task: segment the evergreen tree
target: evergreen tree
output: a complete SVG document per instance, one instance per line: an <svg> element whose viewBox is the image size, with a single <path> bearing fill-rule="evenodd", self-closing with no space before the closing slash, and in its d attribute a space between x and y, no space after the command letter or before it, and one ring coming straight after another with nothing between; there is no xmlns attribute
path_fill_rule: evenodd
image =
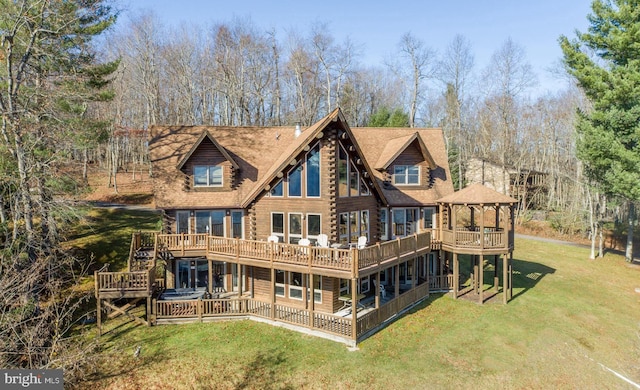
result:
<svg viewBox="0 0 640 390"><path fill-rule="evenodd" d="M626 258L628 262L633 260L632 239L634 202L640 201L640 45L640 0L616 0L612 3L597 0L592 3L593 14L588 15L590 25L586 33L577 32L574 41L562 36L560 42L567 70L574 76L594 107L588 112L579 111L576 128L578 133L577 147L579 158L583 161L586 175L597 183L608 193L626 199L629 206L629 229Z"/></svg>
<svg viewBox="0 0 640 390"><path fill-rule="evenodd" d="M108 100L113 95L104 89L108 77L117 64L96 65L91 43L94 38L115 22L115 14L105 0L0 0L0 134L0 223L0 367L8 368L63 368L66 384L73 385L73 380L83 375L84 364L92 359L92 343L85 343L83 338L70 338L70 332L76 311L90 294L77 287L86 265L78 262L59 246L59 223L64 205L55 198L68 188L63 173L69 160L69 151L98 137L103 126L88 115L87 111L93 102Z"/></svg>

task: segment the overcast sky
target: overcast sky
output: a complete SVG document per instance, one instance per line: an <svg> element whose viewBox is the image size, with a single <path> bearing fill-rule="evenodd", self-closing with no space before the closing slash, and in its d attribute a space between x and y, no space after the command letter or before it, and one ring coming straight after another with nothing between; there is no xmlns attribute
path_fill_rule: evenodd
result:
<svg viewBox="0 0 640 390"><path fill-rule="evenodd" d="M219 22L229 22L236 18L250 18L258 28L265 30L274 29L283 38L290 29L308 35L313 24L325 22L336 41L341 42L348 38L362 48L361 64L382 67L384 59L396 50L401 36L408 32L424 41L426 45L442 53L455 35L459 34L467 38L471 43L476 65L474 70L479 71L487 66L492 54L509 38L525 49L527 57L538 76L539 85L534 94L555 91L565 86L548 71L557 64L562 56L557 42L560 35L575 36L575 30L585 31L588 25L586 15L591 12L589 0L428 0L356 1L342 0L304 1L283 0L121 0L120 4L126 8L124 19L132 12L142 9L151 9L167 26L178 26L183 23L207 26Z"/></svg>

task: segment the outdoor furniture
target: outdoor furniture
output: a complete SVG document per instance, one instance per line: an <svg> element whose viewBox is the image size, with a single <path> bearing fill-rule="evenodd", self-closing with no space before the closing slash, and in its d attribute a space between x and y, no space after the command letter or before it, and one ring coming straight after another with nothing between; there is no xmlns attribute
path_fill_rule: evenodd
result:
<svg viewBox="0 0 640 390"><path fill-rule="evenodd" d="M352 308L353 304L352 294L347 294L339 296L338 300L342 302L343 302L343 306L339 309L341 310L349 308ZM356 295L356 306L364 309L365 307L359 301L367 295L360 293Z"/></svg>
<svg viewBox="0 0 640 390"><path fill-rule="evenodd" d="M279 237L274 235L272 235L267 238L267 242L272 243L278 243L279 241Z"/></svg>
<svg viewBox="0 0 640 390"><path fill-rule="evenodd" d="M380 293L382 298L386 298L386 290L385 286L381 284L380 287ZM377 287L377 285L376 280L373 280L373 285Z"/></svg>
<svg viewBox="0 0 640 390"><path fill-rule="evenodd" d="M326 234L322 234L318 235L316 244L318 247L329 248L329 244L328 237Z"/></svg>
<svg viewBox="0 0 640 390"><path fill-rule="evenodd" d="M365 248L367 243L367 237L365 236L359 236L357 242L349 244L350 248L354 248L361 249Z"/></svg>

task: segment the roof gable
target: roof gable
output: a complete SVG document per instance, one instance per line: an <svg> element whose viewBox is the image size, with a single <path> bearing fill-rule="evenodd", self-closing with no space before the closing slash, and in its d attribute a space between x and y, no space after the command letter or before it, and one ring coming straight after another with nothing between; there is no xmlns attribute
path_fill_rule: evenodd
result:
<svg viewBox="0 0 640 390"><path fill-rule="evenodd" d="M208 130L204 130L198 138L193 144L191 148L177 165L177 169L181 170L182 168L205 139L207 139L217 148L227 161L229 161L234 168L234 169L238 169L239 167L238 163L232 158L225 148L220 145L209 132Z"/></svg>
<svg viewBox="0 0 640 390"><path fill-rule="evenodd" d="M303 131L300 134L291 144L289 148L284 152L280 156L268 170L250 193L246 196L242 202L242 207L246 207L267 187L265 186L277 177L279 173L288 170L288 167L296 164L293 161L297 155L304 151L306 146L312 143L317 139L321 139L324 135L323 132L332 122L340 122L345 133L351 140L363 162L364 168L370 177L373 177L373 172L358 145L353 134L350 129L340 109L336 108L331 113ZM372 180L371 182L373 190L380 199L386 204L386 201L381 189L376 181Z"/></svg>
<svg viewBox="0 0 640 390"><path fill-rule="evenodd" d="M375 168L379 170L386 170L400 154L402 154L409 146L415 142L417 142L419 151L424 159L427 163L430 169L435 169L437 165L436 165L435 161L429 152L422 138L418 132L413 133L413 134L389 140L386 144L376 163Z"/></svg>

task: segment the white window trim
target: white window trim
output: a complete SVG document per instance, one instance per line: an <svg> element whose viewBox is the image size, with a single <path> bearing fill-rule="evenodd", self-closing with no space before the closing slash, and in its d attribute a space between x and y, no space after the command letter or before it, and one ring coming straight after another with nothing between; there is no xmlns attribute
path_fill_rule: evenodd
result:
<svg viewBox="0 0 640 390"><path fill-rule="evenodd" d="M293 283L293 276L292 276L294 272L288 271L290 272L287 272L289 279L288 277L289 291L289 299L298 300L302 301L303 299L304 301L304 294L303 285L297 286L296 287ZM291 291L299 291L300 293L300 298L292 296ZM298 272L297 273L301 274L302 278L304 278L305 274Z"/></svg>
<svg viewBox="0 0 640 390"><path fill-rule="evenodd" d="M397 164L399 165L394 165L393 170L393 184L400 186L419 186L421 183L421 168L419 165ZM418 183L408 183L409 173L409 167L416 167L418 170ZM396 167L405 167L404 172L402 176L404 180L400 183L397 179L399 177L396 173Z"/></svg>
<svg viewBox="0 0 640 390"><path fill-rule="evenodd" d="M322 214L316 213L307 213L306 216L305 220L306 226L305 224L306 234L306 238L310 240L316 240L311 242L317 242L318 235L313 235L309 234L309 216L318 216L320 220L320 227L319 225L320 233L321 235L322 231Z"/></svg>
<svg viewBox="0 0 640 390"><path fill-rule="evenodd" d="M224 183L224 171L223 166L215 165L194 165L193 167L194 183L194 187L222 187ZM195 178L195 172L196 168L200 168L202 167L206 168L207 173L206 178L207 176L207 184L197 184ZM211 172L209 171L213 168L220 170L220 184L214 184L210 183Z"/></svg>
<svg viewBox="0 0 640 390"><path fill-rule="evenodd" d="M287 172L286 189L286 194L288 198L302 198L305 191L305 179L304 181L305 172L304 168L301 163L302 162L299 162L292 168ZM301 168L300 177L300 195L291 195L289 185L290 187L290 173L299 168ZM285 193L283 190L283 194Z"/></svg>
<svg viewBox="0 0 640 390"><path fill-rule="evenodd" d="M286 289L285 284L287 280L287 272L282 270L277 270L276 268L275 273L276 275L279 271L283 273L284 275L284 279L285 283L277 283L274 279L275 285L275 295L281 297L285 297L286 295L285 293ZM282 288L281 289L282 293L278 293L278 287ZM276 279L277 281L277 276Z"/></svg>
<svg viewBox="0 0 640 390"><path fill-rule="evenodd" d="M285 218L286 214L283 212L271 212L271 217L270 221L271 225L271 234L280 238L280 242L284 242L284 240L286 229L286 222ZM274 232L273 220L273 216L274 214L278 214L282 215L282 224L283 232L281 233L277 232L279 233Z"/></svg>
<svg viewBox="0 0 640 390"><path fill-rule="evenodd" d="M289 243L291 242L291 238L297 238L301 239L303 238L304 226L304 214L299 212L291 212L287 214L287 222L288 228L284 230L288 233L287 240L288 244ZM292 214L293 215L299 215L300 217L300 229L302 231L298 234L299 233L292 233L291 230L291 223L290 223Z"/></svg>
<svg viewBox="0 0 640 390"><path fill-rule="evenodd" d="M284 197L285 192L285 188L283 179L279 179L274 185L274 186L269 189L268 194L269 197L280 198ZM273 189L279 185L281 184L282 186L282 195L275 195L272 193Z"/></svg>

